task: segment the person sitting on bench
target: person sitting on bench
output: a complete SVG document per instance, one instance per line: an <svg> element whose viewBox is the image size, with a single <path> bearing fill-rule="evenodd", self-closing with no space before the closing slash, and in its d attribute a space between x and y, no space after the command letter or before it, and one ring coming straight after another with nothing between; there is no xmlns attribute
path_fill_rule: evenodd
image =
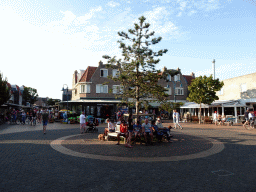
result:
<svg viewBox="0 0 256 192"><path fill-rule="evenodd" d="M142 132L144 136L146 143L147 146L148 144L148 143L152 144L153 140L153 135L152 126L149 122L148 119L145 119L145 123L142 124ZM149 139L149 142L148 141Z"/></svg>
<svg viewBox="0 0 256 192"><path fill-rule="evenodd" d="M135 134L134 139L134 144L136 144L136 139L138 136L140 140L140 144L142 144L141 141L141 134L142 128L140 124L140 121L137 121L137 123L133 125L134 133Z"/></svg>
<svg viewBox="0 0 256 192"><path fill-rule="evenodd" d="M126 138L128 137L128 129L127 125L126 125L124 120L122 120L120 126L120 133L117 134L117 138L118 142L116 145L119 145L120 143L120 136L122 136Z"/></svg>
<svg viewBox="0 0 256 192"><path fill-rule="evenodd" d="M105 128L104 135L105 136L109 135L108 134L108 132L115 132L115 128L113 124L112 122L111 124L109 117L108 119L106 119L107 124L108 122L108 128Z"/></svg>
<svg viewBox="0 0 256 192"><path fill-rule="evenodd" d="M159 130L157 125L154 123L156 123L154 119L152 122L152 125L153 135L156 135L156 137L158 140L158 142L161 142L162 141L163 133Z"/></svg>

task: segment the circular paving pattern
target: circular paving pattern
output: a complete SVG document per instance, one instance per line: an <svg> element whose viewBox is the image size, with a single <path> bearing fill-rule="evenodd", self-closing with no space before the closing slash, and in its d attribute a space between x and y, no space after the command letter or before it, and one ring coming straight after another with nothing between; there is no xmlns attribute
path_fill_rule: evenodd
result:
<svg viewBox="0 0 256 192"><path fill-rule="evenodd" d="M52 142L51 143L51 147L60 152L65 154L74 156L79 157L99 159L103 160L124 161L150 162L153 161L175 161L192 159L205 157L211 155L218 153L224 149L224 145L220 142L212 139L198 136L187 135L183 134L175 134L173 138L173 143L166 143L168 142L158 143L153 146L147 146L138 144L132 149L124 147L124 144L118 145L114 145L118 142L114 141L100 141L95 138L96 134L85 134L83 135L79 134L60 138Z"/></svg>

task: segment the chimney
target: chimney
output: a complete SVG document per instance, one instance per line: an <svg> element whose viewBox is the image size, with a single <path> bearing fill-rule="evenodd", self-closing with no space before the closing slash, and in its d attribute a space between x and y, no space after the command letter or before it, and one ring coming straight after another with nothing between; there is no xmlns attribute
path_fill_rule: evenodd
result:
<svg viewBox="0 0 256 192"><path fill-rule="evenodd" d="M195 77L195 75L192 71L191 75L194 79Z"/></svg>
<svg viewBox="0 0 256 192"><path fill-rule="evenodd" d="M101 60L99 63L99 66L102 66L103 64L103 62Z"/></svg>
<svg viewBox="0 0 256 192"><path fill-rule="evenodd" d="M165 72L167 69L165 66L162 68L162 72Z"/></svg>
<svg viewBox="0 0 256 192"><path fill-rule="evenodd" d="M78 74L77 70L75 70L75 84L77 84L77 80L78 82L77 78L78 79L77 73Z"/></svg>

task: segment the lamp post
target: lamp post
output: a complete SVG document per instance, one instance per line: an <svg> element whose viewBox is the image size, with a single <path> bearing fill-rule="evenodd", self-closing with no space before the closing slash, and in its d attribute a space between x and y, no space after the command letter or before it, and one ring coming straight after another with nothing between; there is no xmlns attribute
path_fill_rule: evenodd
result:
<svg viewBox="0 0 256 192"><path fill-rule="evenodd" d="M214 58L212 62L213 64L213 78L215 81L215 60Z"/></svg>
<svg viewBox="0 0 256 192"><path fill-rule="evenodd" d="M64 96L64 91L66 91L66 95L67 105L67 111L68 109L68 85L66 84L64 84L62 89L63 93ZM66 89L64 89L64 86L66 86Z"/></svg>

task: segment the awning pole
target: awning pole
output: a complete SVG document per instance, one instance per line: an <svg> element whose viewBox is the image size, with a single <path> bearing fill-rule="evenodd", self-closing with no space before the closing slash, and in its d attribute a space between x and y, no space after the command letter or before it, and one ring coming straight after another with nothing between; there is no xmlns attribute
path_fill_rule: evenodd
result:
<svg viewBox="0 0 256 192"><path fill-rule="evenodd" d="M234 106L235 112L235 121L237 124L237 109L236 105Z"/></svg>

